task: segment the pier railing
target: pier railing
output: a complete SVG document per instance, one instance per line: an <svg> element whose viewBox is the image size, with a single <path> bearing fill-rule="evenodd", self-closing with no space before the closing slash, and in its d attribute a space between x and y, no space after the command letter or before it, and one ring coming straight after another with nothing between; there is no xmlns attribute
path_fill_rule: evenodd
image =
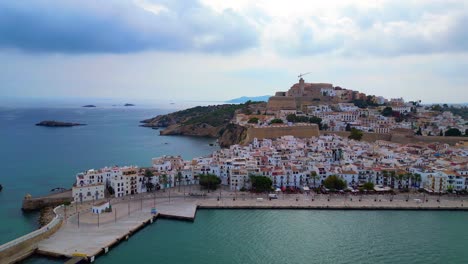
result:
<svg viewBox="0 0 468 264"><path fill-rule="evenodd" d="M0 245L0 252L2 252L12 247L29 240L43 234L53 228L62 223L63 217L57 211L63 207L63 205L60 205L53 209L55 216L52 221L51 221L46 225L39 229L6 243L2 245Z"/></svg>

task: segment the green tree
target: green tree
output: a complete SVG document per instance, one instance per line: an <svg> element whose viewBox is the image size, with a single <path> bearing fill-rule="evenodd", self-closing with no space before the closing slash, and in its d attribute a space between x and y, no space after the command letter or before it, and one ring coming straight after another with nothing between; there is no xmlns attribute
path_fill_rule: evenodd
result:
<svg viewBox="0 0 468 264"><path fill-rule="evenodd" d="M455 137L462 136L462 132L458 129L456 128L452 128L448 129L445 133L445 136L453 136Z"/></svg>
<svg viewBox="0 0 468 264"><path fill-rule="evenodd" d="M391 187L392 188L394 187L394 183L396 175L396 171L392 170L394 171L390 171Z"/></svg>
<svg viewBox="0 0 468 264"><path fill-rule="evenodd" d="M351 132L348 138L351 139L359 141L361 140L363 136L363 132L362 131L355 128L353 128L352 127Z"/></svg>
<svg viewBox="0 0 468 264"><path fill-rule="evenodd" d="M442 111L442 107L438 104L434 105L430 108L434 111L440 111L438 112Z"/></svg>
<svg viewBox="0 0 468 264"><path fill-rule="evenodd" d="M249 123L253 124L257 124L259 120L257 117L253 117L249 119L248 122Z"/></svg>
<svg viewBox="0 0 468 264"><path fill-rule="evenodd" d="M421 137L422 133L422 130L420 126L418 130L416 133L416 135L420 135Z"/></svg>
<svg viewBox="0 0 468 264"><path fill-rule="evenodd" d="M146 185L146 188L148 192L154 191L153 190L154 188L154 184L149 180L148 180L145 185Z"/></svg>
<svg viewBox="0 0 468 264"><path fill-rule="evenodd" d="M363 184L363 189L368 190L373 190L374 188L374 183L370 182L367 182Z"/></svg>
<svg viewBox="0 0 468 264"><path fill-rule="evenodd" d="M252 187L252 190L256 192L267 192L272 190L272 180L269 178L265 176L262 176L250 175L250 179Z"/></svg>
<svg viewBox="0 0 468 264"><path fill-rule="evenodd" d="M393 115L393 109L390 107L386 107L382 110L381 114L384 116L389 117Z"/></svg>
<svg viewBox="0 0 468 264"><path fill-rule="evenodd" d="M322 119L318 117L314 116L312 116L311 118L310 116L309 122L315 124L317 124L318 125L320 130L322 130L323 129L322 124Z"/></svg>
<svg viewBox="0 0 468 264"><path fill-rule="evenodd" d="M162 174L164 175L161 175L161 183L163 184L164 188L164 190L167 186L168 182L168 176L166 174Z"/></svg>
<svg viewBox="0 0 468 264"><path fill-rule="evenodd" d="M145 170L145 172L144 176L150 178L148 177L153 177L153 173L149 168Z"/></svg>
<svg viewBox="0 0 468 264"><path fill-rule="evenodd" d="M302 122L300 123L305 123L309 122L309 118L305 116L298 116L295 114L288 114L286 118L288 122L297 123Z"/></svg>
<svg viewBox="0 0 468 264"><path fill-rule="evenodd" d="M313 180L314 187L316 187L316 182L318 179L319 181L321 177L315 172L317 171L312 171L311 174L311 176Z"/></svg>
<svg viewBox="0 0 468 264"><path fill-rule="evenodd" d="M219 185L221 184L221 180L220 178L213 174L205 174L207 175L200 174L198 178L199 178L199 184L203 187L210 190L216 190Z"/></svg>
<svg viewBox="0 0 468 264"><path fill-rule="evenodd" d="M271 120L271 122L269 123L274 124L280 124L284 123L282 119L279 119L278 118Z"/></svg>
<svg viewBox="0 0 468 264"><path fill-rule="evenodd" d="M109 186L107 187L107 191L108 191L110 195L114 195L115 191L114 191L113 187Z"/></svg>
<svg viewBox="0 0 468 264"><path fill-rule="evenodd" d="M337 176L335 175L331 175L325 179L323 183L326 188L333 190L343 190L347 186L346 182Z"/></svg>
<svg viewBox="0 0 468 264"><path fill-rule="evenodd" d="M176 180L178 183L178 190L180 193L180 188L181 182L183 177L181 172L178 172L176 176Z"/></svg>
<svg viewBox="0 0 468 264"><path fill-rule="evenodd" d="M351 131L351 125L348 123L346 126L345 131Z"/></svg>

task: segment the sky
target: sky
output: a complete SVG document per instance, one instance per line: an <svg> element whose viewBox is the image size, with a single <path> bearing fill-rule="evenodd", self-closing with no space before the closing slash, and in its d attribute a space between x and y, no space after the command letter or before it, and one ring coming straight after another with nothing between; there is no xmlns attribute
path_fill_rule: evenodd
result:
<svg viewBox="0 0 468 264"><path fill-rule="evenodd" d="M242 96L272 95L277 91L285 91L297 82L299 73L311 72L303 77L308 82L326 82L342 87L389 98L403 97L407 100L421 100L426 103L437 102L460 103L468 102L468 0L375 0L371 1L361 0L290 0L286 1L266 0L249 1L245 0L124 0L96 1L74 0L1 0L0 5L0 98L120 98L154 100L226 100Z"/></svg>

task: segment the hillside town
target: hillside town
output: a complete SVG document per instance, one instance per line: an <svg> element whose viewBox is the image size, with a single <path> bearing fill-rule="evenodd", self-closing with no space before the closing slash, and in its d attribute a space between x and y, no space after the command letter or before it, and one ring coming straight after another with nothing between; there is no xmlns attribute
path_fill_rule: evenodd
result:
<svg viewBox="0 0 468 264"><path fill-rule="evenodd" d="M267 109L265 113L238 114L233 122L245 126L267 126L278 123L314 122L320 124L320 129L326 131L349 131L353 128L370 133L389 133L396 129L405 129L416 135L425 136L459 136L466 135L468 128L468 122L458 115L454 115L448 105L422 105L420 101L406 101L402 98L387 99L381 96L367 95L360 92L346 89L326 83L306 83L302 78L286 92L278 92L269 99Z"/></svg>
<svg viewBox="0 0 468 264"><path fill-rule="evenodd" d="M404 145L383 141L373 143L357 141L333 135L321 135L323 136L302 139L289 136L273 139L254 140L248 145L234 145L229 148L216 150L211 155L184 161L181 156L164 156L152 159L152 166L148 168L140 168L136 166L108 167L96 170L92 169L77 174L72 197L78 202L103 199L106 191L115 197L119 197L179 186L190 186L198 183L200 175L214 174L221 179L221 184L232 191L245 191L250 189L250 175L267 176L273 183L272 190L283 191L308 190L322 188L323 182L332 175L336 175L346 183L348 191L356 192L361 191L364 184L371 183L375 186L374 190L391 190L400 191L423 190L429 193L466 192L468 188L468 150L465 145L452 146L445 144L408 144Z"/></svg>

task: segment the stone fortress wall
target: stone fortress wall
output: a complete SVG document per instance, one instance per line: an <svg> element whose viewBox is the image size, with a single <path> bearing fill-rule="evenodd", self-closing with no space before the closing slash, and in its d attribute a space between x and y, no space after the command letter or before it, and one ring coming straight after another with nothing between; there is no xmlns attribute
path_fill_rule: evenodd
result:
<svg viewBox="0 0 468 264"><path fill-rule="evenodd" d="M385 133L381 134L375 133L370 133L364 132L362 140L368 142L374 142L378 140L382 140L400 144L421 143L440 143L445 144L454 145L462 141L468 141L468 137L456 137L434 136L416 136L404 134L394 133ZM350 132L344 131L335 131L337 132L329 131L320 131L320 135L333 134L343 137L348 137L350 134Z"/></svg>
<svg viewBox="0 0 468 264"><path fill-rule="evenodd" d="M300 138L316 137L320 135L319 127L315 124L303 124L301 125L291 125L293 126L285 125L278 125L266 127L249 127L247 130L247 135L243 143L247 144L248 143L252 142L254 138L261 139L272 139L280 137L289 135Z"/></svg>

